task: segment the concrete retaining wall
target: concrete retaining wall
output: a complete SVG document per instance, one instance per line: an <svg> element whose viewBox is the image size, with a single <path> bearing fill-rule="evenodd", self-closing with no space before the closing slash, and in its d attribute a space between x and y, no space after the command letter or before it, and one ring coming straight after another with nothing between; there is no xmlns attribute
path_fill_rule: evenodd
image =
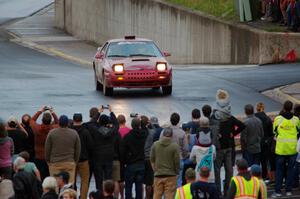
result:
<svg viewBox="0 0 300 199"><path fill-rule="evenodd" d="M269 33L254 31L245 26L240 25L236 26L212 17L205 16L201 13L192 11L181 7L172 5L159 0L59 0L55 0L56 16L56 23L57 27L66 29L66 31L79 38L96 42L100 45L108 39L116 38L120 38L126 35L133 35L153 39L163 51L167 51L171 53L170 61L177 64L198 63L223 64L260 64L273 62L274 57L274 48L276 54L276 48L272 42L278 41L283 54L290 49L290 45L287 46L280 43L281 36L274 37ZM300 45L294 47L300 52Z"/></svg>

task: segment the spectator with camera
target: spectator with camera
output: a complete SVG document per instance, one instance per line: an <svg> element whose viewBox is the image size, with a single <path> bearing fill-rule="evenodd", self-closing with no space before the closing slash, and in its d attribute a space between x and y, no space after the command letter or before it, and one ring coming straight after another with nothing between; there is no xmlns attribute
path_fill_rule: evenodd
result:
<svg viewBox="0 0 300 199"><path fill-rule="evenodd" d="M47 163L45 159L45 150L44 148L47 136L50 130L54 128L58 127L58 119L56 114L53 108L51 107L46 106L42 106L34 115L31 119L30 121L30 125L34 133L35 137L34 141L35 151L35 163L41 175L41 179L42 181L45 177L49 176L49 169ZM42 122L41 124L37 122L37 121L40 116L41 114L42 116Z"/></svg>
<svg viewBox="0 0 300 199"><path fill-rule="evenodd" d="M99 119L99 126L97 130L92 132L91 133L94 143L93 157L95 173L96 187L98 190L102 190L102 184L104 180L112 179L112 172L115 146L114 145L114 137L118 132L118 127L119 127L117 119L110 105L106 106L108 107L102 106L99 109L100 116ZM103 113L106 108L110 112L109 116Z"/></svg>
<svg viewBox="0 0 300 199"><path fill-rule="evenodd" d="M80 138L75 130L68 128L69 120L66 115L62 115L59 119L59 127L51 130L48 135L46 140L45 147L45 158L49 166L49 171L51 176L60 172L65 171L69 173L70 177L70 183L73 185L75 180L76 164L79 161L81 148Z"/></svg>

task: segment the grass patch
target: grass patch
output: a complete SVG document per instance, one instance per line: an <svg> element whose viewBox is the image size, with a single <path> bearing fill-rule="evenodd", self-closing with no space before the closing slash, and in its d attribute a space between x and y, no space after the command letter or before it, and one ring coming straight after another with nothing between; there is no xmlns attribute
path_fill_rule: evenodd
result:
<svg viewBox="0 0 300 199"><path fill-rule="evenodd" d="M223 18L229 20L235 19L236 17L235 11L234 8L234 0L165 0L168 2L177 4L196 10L213 15L217 17Z"/></svg>

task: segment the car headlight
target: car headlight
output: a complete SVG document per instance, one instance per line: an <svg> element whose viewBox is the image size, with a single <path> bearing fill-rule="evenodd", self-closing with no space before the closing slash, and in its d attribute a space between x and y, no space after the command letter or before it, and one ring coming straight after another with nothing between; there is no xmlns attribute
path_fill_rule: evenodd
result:
<svg viewBox="0 0 300 199"><path fill-rule="evenodd" d="M166 63L158 63L157 66L157 70L161 72L162 71L164 71L168 68L167 67Z"/></svg>
<svg viewBox="0 0 300 199"><path fill-rule="evenodd" d="M115 73L124 73L124 66L121 64L117 64L113 66L113 69Z"/></svg>

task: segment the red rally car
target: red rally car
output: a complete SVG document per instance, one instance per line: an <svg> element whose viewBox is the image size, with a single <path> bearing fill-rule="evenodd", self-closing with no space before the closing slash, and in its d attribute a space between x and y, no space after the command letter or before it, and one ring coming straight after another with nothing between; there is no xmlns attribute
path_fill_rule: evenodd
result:
<svg viewBox="0 0 300 199"><path fill-rule="evenodd" d="M160 89L161 86L164 95L170 95L172 92L172 68L164 57L170 56L170 54L161 52L154 42L148 39L136 38L133 36L127 36L123 39L116 39L107 41L102 48L98 48L93 62L93 66L95 77L96 90L102 91L105 96L112 96L114 87L133 88L147 88Z"/></svg>

